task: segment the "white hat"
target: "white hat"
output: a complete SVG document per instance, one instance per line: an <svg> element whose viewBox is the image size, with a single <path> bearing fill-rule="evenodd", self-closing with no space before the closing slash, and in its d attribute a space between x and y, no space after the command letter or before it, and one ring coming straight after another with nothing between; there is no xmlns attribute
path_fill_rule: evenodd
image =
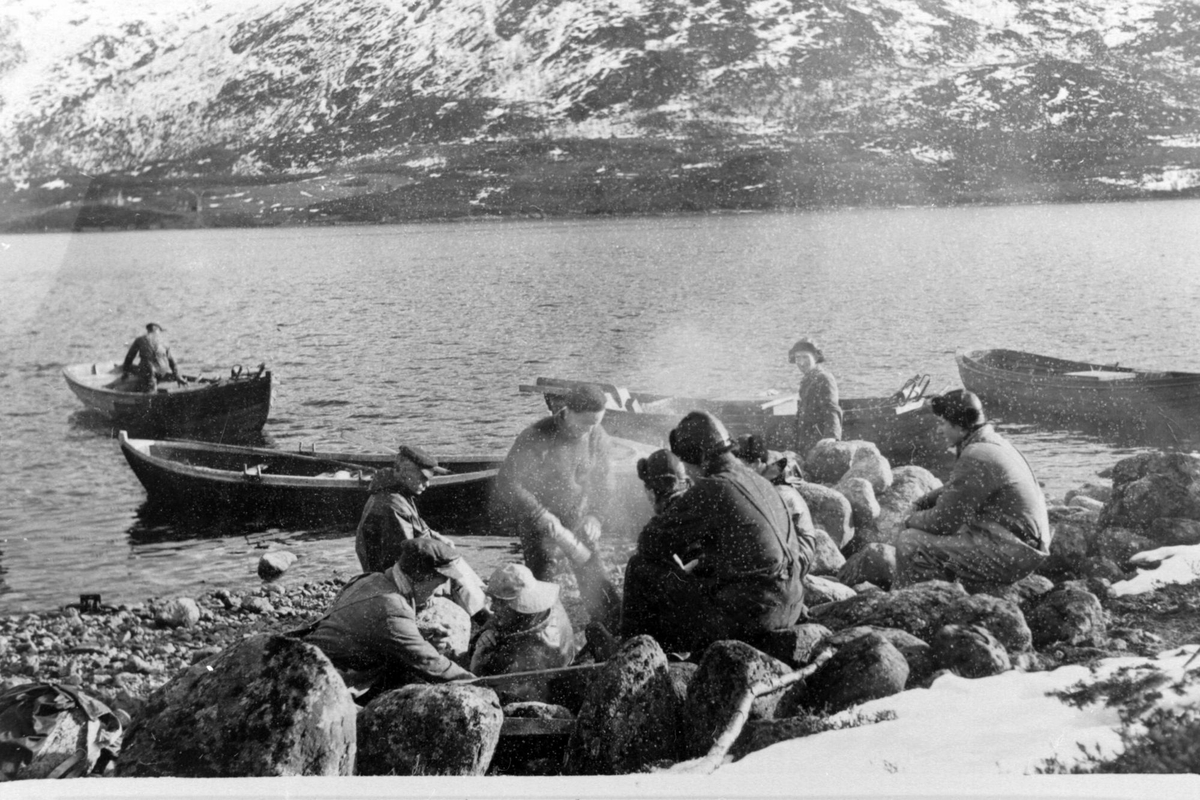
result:
<svg viewBox="0 0 1200 800"><path fill-rule="evenodd" d="M560 587L555 583L538 581L526 566L515 563L508 563L497 568L492 574L485 589L486 594L496 599L504 601L517 612L526 614L537 613L550 609L558 599Z"/></svg>

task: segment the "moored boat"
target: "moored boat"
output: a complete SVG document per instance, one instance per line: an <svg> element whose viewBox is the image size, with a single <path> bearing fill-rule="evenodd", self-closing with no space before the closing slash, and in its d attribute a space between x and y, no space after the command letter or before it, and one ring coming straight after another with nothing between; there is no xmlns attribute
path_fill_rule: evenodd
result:
<svg viewBox="0 0 1200 800"><path fill-rule="evenodd" d="M958 350L956 360L963 386L978 395L986 406L1022 413L1036 420L1044 418L1074 420L1113 427L1167 424L1174 426L1194 427L1200 419L1200 373L1143 370L1115 364L1099 364L1070 360L1006 349Z"/></svg>
<svg viewBox="0 0 1200 800"><path fill-rule="evenodd" d="M391 466L396 456L388 453L291 452L269 448L226 445L201 442L131 438L122 430L118 440L123 454L155 506L207 515L227 515L264 520L279 519L316 523L356 521L368 498L372 478L378 470ZM500 454L477 456L438 456L438 462L452 473L434 477L418 501L422 515L439 522L476 516L485 510L488 491L504 456Z"/></svg>
<svg viewBox="0 0 1200 800"><path fill-rule="evenodd" d="M533 385L520 385L521 392L542 393L551 412L560 407L564 395L577 385L589 383L603 389L609 400L603 423L611 435L662 447L666 447L668 434L685 414L693 410L709 411L719 418L734 437L746 434L762 435L771 449L785 450L792 448L797 395L766 395L750 398L704 399L631 391L609 384L539 377ZM945 445L937 431L936 419L928 410L922 396L929 380L917 377L891 397L840 399L843 415L843 440L859 439L874 442L888 459L897 464L911 463L944 453Z"/></svg>
<svg viewBox="0 0 1200 800"><path fill-rule="evenodd" d="M181 437L215 439L234 439L261 431L268 417L272 395L272 373L263 366L252 372L236 367L229 374L215 377L187 376L187 384L165 382L153 393L140 391L136 377L123 376L119 363L102 363L69 365L62 371L67 384L84 405L108 418L114 427L148 437Z"/></svg>

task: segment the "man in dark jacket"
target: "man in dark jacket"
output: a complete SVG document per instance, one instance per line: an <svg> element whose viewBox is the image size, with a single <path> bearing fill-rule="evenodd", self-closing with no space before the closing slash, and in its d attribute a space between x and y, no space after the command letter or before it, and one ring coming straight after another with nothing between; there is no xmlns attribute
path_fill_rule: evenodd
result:
<svg viewBox="0 0 1200 800"><path fill-rule="evenodd" d="M419 447L404 445L399 448L393 468L380 470L372 480L369 496L356 531L356 551L363 573L384 572L394 564L399 555L401 544L407 540L428 537L454 547L450 540L430 527L417 511L416 498L425 491L434 476L449 474L449 470L440 466L435 458ZM449 591L451 598L467 612L477 624L485 624L489 616L482 581L464 561L460 568L462 579L451 579Z"/></svg>
<svg viewBox="0 0 1200 800"><path fill-rule="evenodd" d="M684 462L699 467L704 476L648 523L639 536L637 554L661 576L651 587L637 574L626 578L626 617L646 629L622 629L623 637L647 632L667 650L696 651L718 639L739 639L755 645L768 631L793 625L803 611L803 581L813 554L813 541L799 539L783 500L771 484L747 468L730 452L734 445L722 423L710 414L696 411L689 413L670 434L671 451ZM669 574L662 574L663 564L675 564Z"/></svg>
<svg viewBox="0 0 1200 800"><path fill-rule="evenodd" d="M122 375L127 376L135 371L134 361L137 361L136 373L139 377L142 390L148 392L156 392L158 380L169 378L179 383L185 383L180 375L161 326L156 323L148 323L146 327L146 333L136 338L127 352L122 368Z"/></svg>
<svg viewBox="0 0 1200 800"><path fill-rule="evenodd" d="M438 683L471 679L474 675L451 661L422 636L416 621L417 610L448 580L460 579L462 560L451 546L430 538L405 540L400 546L398 559L387 571L363 574L354 579L341 590L326 615L303 634L304 641L321 649L343 676L347 686L362 701L368 691L372 695L413 682Z"/></svg>
<svg viewBox="0 0 1200 800"><path fill-rule="evenodd" d="M1044 495L1026 459L987 422L980 401L972 392L956 390L931 399L932 410L939 418L939 428L948 443L956 449L958 459L946 484L916 501L916 511L906 519L906 528L896 540L896 588L931 579L961 580L967 588L1012 583L1032 573L1048 555L1051 533Z"/></svg>
<svg viewBox="0 0 1200 800"><path fill-rule="evenodd" d="M843 414L840 406L838 386L832 374L824 367L825 357L820 348L811 340L804 338L795 343L789 352L789 361L796 365L801 374L801 382L799 386L796 418L797 436L794 448L801 459L805 459L814 445L824 438L841 439Z"/></svg>
<svg viewBox="0 0 1200 800"><path fill-rule="evenodd" d="M617 595L606 577L597 549L612 493L610 439L601 426L607 400L603 392L593 385L581 385L566 395L564 407L520 432L497 476L493 493L492 517L497 526L514 530L521 541L525 563L538 580L552 580L560 570L560 553L568 559L580 583L580 590L592 620L608 625L617 612Z"/></svg>

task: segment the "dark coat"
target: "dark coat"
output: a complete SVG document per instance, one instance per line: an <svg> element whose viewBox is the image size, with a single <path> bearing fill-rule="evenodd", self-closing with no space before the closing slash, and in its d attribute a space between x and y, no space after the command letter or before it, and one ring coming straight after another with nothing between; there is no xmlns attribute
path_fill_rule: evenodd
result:
<svg viewBox="0 0 1200 800"><path fill-rule="evenodd" d="M917 510L905 522L910 527L936 534L948 535L973 522L995 523L1012 532L1017 538L1044 553L1048 553L1051 534L1044 494L1025 458L989 424L970 433L958 446L958 458L946 484L916 501Z"/></svg>
<svg viewBox="0 0 1200 800"><path fill-rule="evenodd" d="M797 423L797 437L795 449L802 459L820 439L831 438L838 440L842 439L842 410L839 404L839 394L836 380L823 366L817 365L804 376L799 387L796 419Z"/></svg>

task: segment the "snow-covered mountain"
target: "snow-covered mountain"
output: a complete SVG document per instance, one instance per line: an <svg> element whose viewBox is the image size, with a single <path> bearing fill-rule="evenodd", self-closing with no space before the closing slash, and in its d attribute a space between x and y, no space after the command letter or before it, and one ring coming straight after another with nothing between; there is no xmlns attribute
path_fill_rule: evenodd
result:
<svg viewBox="0 0 1200 800"><path fill-rule="evenodd" d="M1121 169L1092 177L1116 182L1146 179L1128 170L1149 145L1172 145L1175 156L1194 148L1200 105L1200 5L1194 0L257 0L11 0L0 9L0 171L21 186L30 179L74 170L92 175L162 169L255 176L325 170L367 159L404 156L421 144L649 137L685 142L725 137L796 143L840 135L856 154L936 166L994 161L1002 170L1040 159L1042 169L1121 162ZM1168 158L1152 166L1157 179L1180 167Z"/></svg>

